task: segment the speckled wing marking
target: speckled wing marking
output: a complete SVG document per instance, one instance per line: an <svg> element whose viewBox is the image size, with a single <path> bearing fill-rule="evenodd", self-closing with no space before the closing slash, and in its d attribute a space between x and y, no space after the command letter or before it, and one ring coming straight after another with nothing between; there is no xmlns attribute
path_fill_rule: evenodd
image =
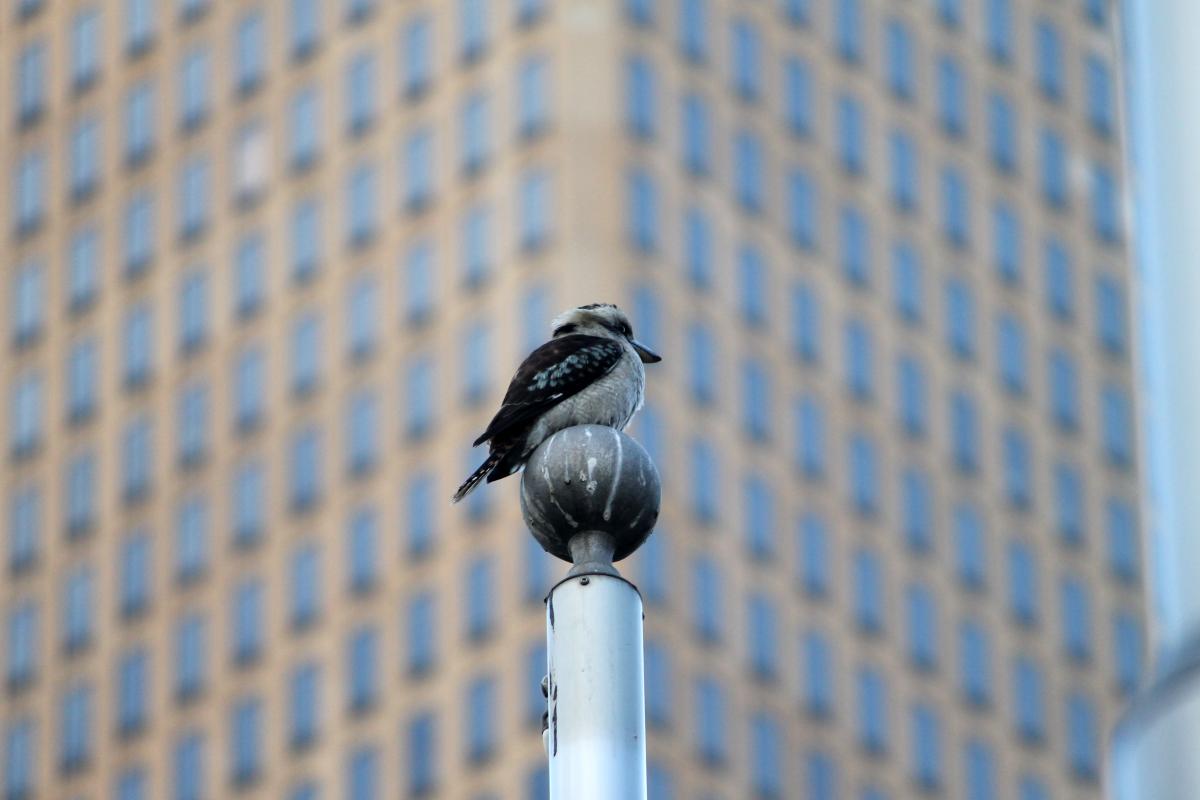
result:
<svg viewBox="0 0 1200 800"><path fill-rule="evenodd" d="M533 351L520 366L508 388L501 407L484 432L473 444L492 441L495 448L509 434L519 433L523 435L532 421L563 400L579 392L612 370L621 358L623 351L619 343L605 338L579 334L552 339Z"/></svg>

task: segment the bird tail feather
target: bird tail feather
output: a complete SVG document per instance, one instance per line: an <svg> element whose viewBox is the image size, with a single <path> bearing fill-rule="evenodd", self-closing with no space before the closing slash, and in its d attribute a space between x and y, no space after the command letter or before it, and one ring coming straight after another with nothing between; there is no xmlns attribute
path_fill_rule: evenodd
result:
<svg viewBox="0 0 1200 800"><path fill-rule="evenodd" d="M486 460L470 475L458 489L452 499L452 503L457 503L473 491L496 466L507 453L503 451L497 451L490 454Z"/></svg>

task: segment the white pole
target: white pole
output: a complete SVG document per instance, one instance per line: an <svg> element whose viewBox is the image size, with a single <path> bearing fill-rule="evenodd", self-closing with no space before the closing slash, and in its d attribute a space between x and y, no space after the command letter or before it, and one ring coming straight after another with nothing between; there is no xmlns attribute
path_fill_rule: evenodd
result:
<svg viewBox="0 0 1200 800"><path fill-rule="evenodd" d="M636 587L619 577L603 574L571 576L552 589L546 604L548 657L548 726L546 744L549 757L550 800L643 800L646 796L646 767L642 603Z"/></svg>

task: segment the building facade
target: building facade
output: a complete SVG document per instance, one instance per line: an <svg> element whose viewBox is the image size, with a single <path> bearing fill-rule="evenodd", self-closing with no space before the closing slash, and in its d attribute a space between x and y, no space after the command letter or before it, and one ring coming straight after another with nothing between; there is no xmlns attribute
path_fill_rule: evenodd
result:
<svg viewBox="0 0 1200 800"><path fill-rule="evenodd" d="M483 455L470 449L518 363L564 306L615 299L666 361L649 369L648 403L633 427L664 475L661 529L624 568L645 596L651 798L1100 798L1104 738L1140 676L1145 622L1130 351L1129 284L1113 12L1105 0L612 0L274 0L270 2L13 0L0 24L3 296L3 578L0 582L0 798L545 798L539 681L544 671L542 597L560 571L524 532L511 479L451 507L452 490Z"/></svg>

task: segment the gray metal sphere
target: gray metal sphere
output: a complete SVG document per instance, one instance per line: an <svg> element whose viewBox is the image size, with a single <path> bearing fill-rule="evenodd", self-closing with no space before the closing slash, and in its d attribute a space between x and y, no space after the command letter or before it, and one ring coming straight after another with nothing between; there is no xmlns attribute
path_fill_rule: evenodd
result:
<svg viewBox="0 0 1200 800"><path fill-rule="evenodd" d="M572 561L570 542L577 534L592 532L607 534L612 540L614 561L619 561L634 552L649 536L658 519L661 490L657 469L645 450L636 440L613 428L595 425L581 425L559 431L542 443L529 458L522 477L521 506L526 523L535 537L546 551L565 561Z"/></svg>

